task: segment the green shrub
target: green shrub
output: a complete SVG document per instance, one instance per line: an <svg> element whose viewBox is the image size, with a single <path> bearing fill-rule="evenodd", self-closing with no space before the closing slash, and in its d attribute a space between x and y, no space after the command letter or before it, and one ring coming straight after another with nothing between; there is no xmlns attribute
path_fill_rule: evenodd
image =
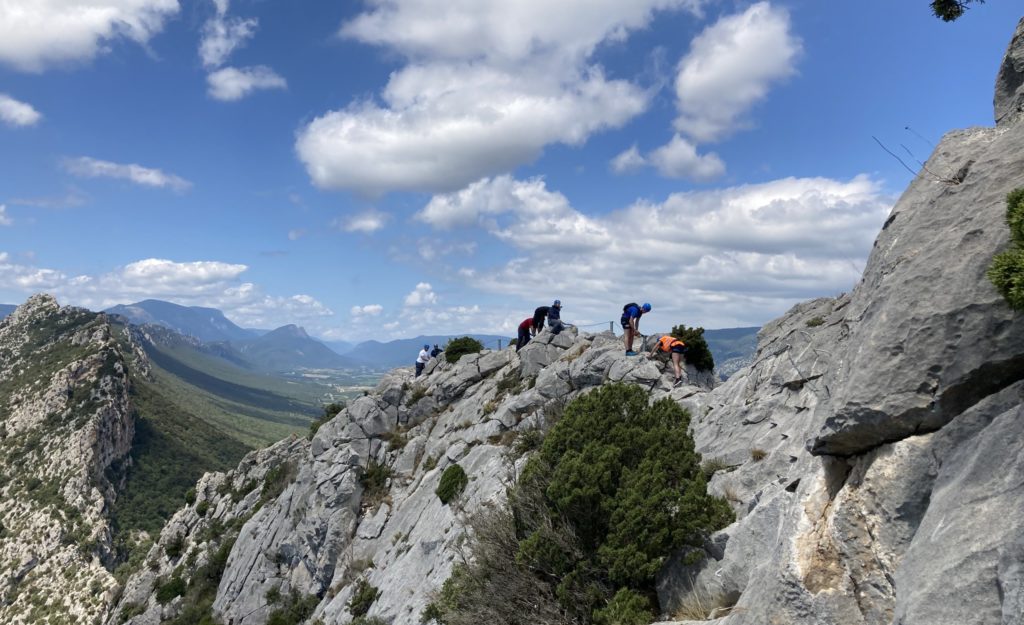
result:
<svg viewBox="0 0 1024 625"><path fill-rule="evenodd" d="M380 591L364 578L358 581L354 592L347 605L349 611L353 616L358 617L364 616L368 612L372 605L380 595Z"/></svg>
<svg viewBox="0 0 1024 625"><path fill-rule="evenodd" d="M619 590L605 608L598 609L594 613L594 625L647 625L654 620L654 615L651 609L650 602L647 598L631 590L624 588Z"/></svg>
<svg viewBox="0 0 1024 625"><path fill-rule="evenodd" d="M543 442L544 436L543 432L538 429L531 429L520 432L514 443L513 450L514 454L518 457L524 455L529 452L539 449Z"/></svg>
<svg viewBox="0 0 1024 625"><path fill-rule="evenodd" d="M321 416L310 423L310 427L308 437L309 441L313 439L321 426L332 419L346 407L344 403L333 402L323 406L323 411Z"/></svg>
<svg viewBox="0 0 1024 625"><path fill-rule="evenodd" d="M184 546L184 536L179 534L174 536L164 547L164 550L167 556L172 559L178 558L182 553Z"/></svg>
<svg viewBox="0 0 1024 625"><path fill-rule="evenodd" d="M483 344L479 341L471 337L466 336L451 340L445 347L445 357L449 363L456 363L463 356L469 354L477 353L483 350Z"/></svg>
<svg viewBox="0 0 1024 625"><path fill-rule="evenodd" d="M816 316L806 321L806 327L817 327L823 325L825 322L824 318L820 317L821 316Z"/></svg>
<svg viewBox="0 0 1024 625"><path fill-rule="evenodd" d="M1009 249L995 256L987 272L988 278L1013 310L1024 311L1024 188L1018 188L1007 195L1007 205L1006 220L1010 230L1012 243Z"/></svg>
<svg viewBox="0 0 1024 625"><path fill-rule="evenodd" d="M411 407L417 403L421 399L427 395L427 391L426 387L422 386L418 386L412 390L412 392L405 402L406 407Z"/></svg>
<svg viewBox="0 0 1024 625"><path fill-rule="evenodd" d="M184 595L187 589L187 583L178 575L174 575L166 582L162 584L157 588L156 597L157 601L162 605L166 604L175 598Z"/></svg>
<svg viewBox="0 0 1024 625"><path fill-rule="evenodd" d="M293 461L285 461L269 469L265 475L261 492L260 501L261 505L267 502L277 499L292 482L296 475L297 469Z"/></svg>
<svg viewBox="0 0 1024 625"><path fill-rule="evenodd" d="M196 499L196 491L194 487L188 489L185 493L184 497L186 504L191 505L195 503Z"/></svg>
<svg viewBox="0 0 1024 625"><path fill-rule="evenodd" d="M349 625L388 625L388 622L384 620L379 617L374 617L360 616L355 618L351 621Z"/></svg>
<svg viewBox="0 0 1024 625"><path fill-rule="evenodd" d="M387 495L388 491L388 481L392 476L392 470L386 465L378 463L374 460L371 460L360 478L360 482L364 489L362 501L370 507L375 507L381 503Z"/></svg>
<svg viewBox="0 0 1024 625"><path fill-rule="evenodd" d="M196 505L196 514L201 517L205 516L209 510L210 504L208 500L204 500Z"/></svg>
<svg viewBox="0 0 1024 625"><path fill-rule="evenodd" d="M308 620L319 603L319 598L315 595L303 596L293 589L283 606L272 611L268 616L266 625L298 625Z"/></svg>
<svg viewBox="0 0 1024 625"><path fill-rule="evenodd" d="M684 325L674 326L671 332L672 336L683 341L687 347L684 357L687 363L694 365L699 371L710 371L714 369L714 360L703 334L705 329L699 327L689 328Z"/></svg>
<svg viewBox="0 0 1024 625"><path fill-rule="evenodd" d="M453 464L445 469L440 479L439 484L435 492L443 504L447 505L450 501L460 494L468 483L468 478L463 468L457 464Z"/></svg>
<svg viewBox="0 0 1024 625"><path fill-rule="evenodd" d="M487 510L470 519L472 563L455 570L432 605L436 608L423 616L450 625L466 625L493 620L496 615L516 614L502 622L526 625L554 618L605 625L631 625L650 622L657 607L649 601L656 596L654 578L668 556L687 546L700 549L708 533L727 525L735 517L725 501L707 495L701 459L688 432L689 414L668 398L649 405L647 392L636 386L608 384L569 403L508 494L510 510ZM514 601L526 593L534 600L529 610L513 609Z"/></svg>
<svg viewBox="0 0 1024 625"><path fill-rule="evenodd" d="M431 455L424 460L423 467L425 471L430 471L436 468L439 459L437 456Z"/></svg>

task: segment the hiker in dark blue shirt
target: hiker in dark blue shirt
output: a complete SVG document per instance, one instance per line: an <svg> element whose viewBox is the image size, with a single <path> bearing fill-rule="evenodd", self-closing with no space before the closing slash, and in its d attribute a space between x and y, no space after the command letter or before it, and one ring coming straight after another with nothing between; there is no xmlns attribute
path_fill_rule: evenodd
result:
<svg viewBox="0 0 1024 625"><path fill-rule="evenodd" d="M542 306L535 309L534 315L532 321L532 334L535 336L541 332L544 326L545 319L546 319L550 309L550 306Z"/></svg>
<svg viewBox="0 0 1024 625"><path fill-rule="evenodd" d="M549 309L547 313L547 321L548 327L552 333L557 335L564 329L565 325L560 318L560 311L562 306L560 300L555 299L553 304Z"/></svg>
<svg viewBox="0 0 1024 625"><path fill-rule="evenodd" d="M645 303L641 306L635 303L629 303L623 307L623 312L620 322L624 332L624 343L627 356L633 356L638 355L632 348L635 336L639 334L639 321L643 314L651 311L651 304Z"/></svg>

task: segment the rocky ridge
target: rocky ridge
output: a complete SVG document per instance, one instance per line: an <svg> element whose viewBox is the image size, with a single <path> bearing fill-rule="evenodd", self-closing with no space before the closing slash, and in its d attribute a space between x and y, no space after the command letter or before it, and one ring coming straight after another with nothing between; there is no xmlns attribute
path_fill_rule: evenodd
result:
<svg viewBox="0 0 1024 625"><path fill-rule="evenodd" d="M116 492L104 472L128 453L134 431L124 357L104 317L81 309L59 307L51 296L35 296L0 323L0 449L0 551L0 621L7 623L93 623L103 616L116 596L119 584L103 564L112 562L112 531L106 511Z"/></svg>
<svg viewBox="0 0 1024 625"><path fill-rule="evenodd" d="M197 566L222 558L208 589L207 614L232 625L261 625L284 607L305 606L302 618L308 622L349 623L367 603L352 600L358 591L372 591L366 615L394 624L414 623L459 556L461 516L486 505L500 505L506 479L518 467L515 440L547 425L565 400L610 380L641 384L656 398L667 395L689 408L698 449L718 469L708 488L732 502L738 521L709 538L706 559L691 566L674 557L659 576L659 599L667 619L709 618L721 624L1016 624L1024 621L1024 523L1020 514L1024 493L1024 321L1004 304L984 276L993 252L1008 245L1004 195L1024 183L1024 134L1019 101L1024 75L1024 26L1022 21L999 76L995 106L998 126L949 133L895 207L878 238L861 281L849 295L803 303L762 330L754 362L720 386L690 369L684 387L671 389L664 363L626 357L611 335L544 334L521 352L483 352L451 365L435 360L419 380L402 370L387 376L375 392L354 402L308 440L290 440L249 456L236 471L203 477L194 504L176 514L149 555L149 565L132 577L110 623L155 624L185 613L189 598L172 597L175 578L195 586ZM443 469L458 462L471 479L457 505L443 505L434 493Z"/></svg>

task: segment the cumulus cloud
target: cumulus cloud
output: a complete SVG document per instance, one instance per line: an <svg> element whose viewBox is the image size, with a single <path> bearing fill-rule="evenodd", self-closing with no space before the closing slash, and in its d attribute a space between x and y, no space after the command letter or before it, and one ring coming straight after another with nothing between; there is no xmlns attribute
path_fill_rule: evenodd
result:
<svg viewBox="0 0 1024 625"><path fill-rule="evenodd" d="M676 129L696 141L705 142L719 140L745 125L743 117L751 107L766 96L770 87L795 73L795 62L802 48L801 41L790 32L789 16L785 9L774 7L768 2L758 2L741 13L725 17L707 28L692 41L688 54L679 62L675 86L679 114L675 122Z"/></svg>
<svg viewBox="0 0 1024 625"><path fill-rule="evenodd" d="M352 189L371 196L395 190L451 191L480 178L505 171L537 158L545 146L553 144L580 145L596 132L621 126L647 108L649 94L628 81L609 79L590 57L601 42L624 40L631 31L647 26L656 10L700 10L699 0L567 0L556 5L538 0L455 2L440 0L380 0L341 28L342 36L391 49L407 57L408 64L393 73L379 100L359 102L317 117L300 131L295 148L314 184L325 189Z"/></svg>
<svg viewBox="0 0 1024 625"><path fill-rule="evenodd" d="M0 288L28 293L46 291L53 293L64 302L99 310L115 305L151 298L163 299L184 305L206 306L220 309L233 321L245 327L273 327L289 323L302 322L314 327L335 315L329 308L310 295L302 294L283 296L267 294L256 284L241 281L241 277L248 269L247 265L214 261L179 262L152 258L133 262L104 274L71 276L59 270L18 264L11 261L8 254L0 252Z"/></svg>
<svg viewBox="0 0 1024 625"><path fill-rule="evenodd" d="M669 143L653 151L649 156L649 160L663 176L674 178L685 178L698 182L707 182L720 177L725 171L725 163L714 153L702 155L698 154L696 146L676 133Z"/></svg>
<svg viewBox="0 0 1024 625"><path fill-rule="evenodd" d="M339 218L334 221L334 225L343 231L348 232L360 232L368 234L379 230L385 227L388 219L387 214L374 210L370 210L343 218Z"/></svg>
<svg viewBox="0 0 1024 625"><path fill-rule="evenodd" d="M7 215L6 210L6 205L0 203L0 226L9 226L13 224L13 220Z"/></svg>
<svg viewBox="0 0 1024 625"><path fill-rule="evenodd" d="M404 301L404 305L411 308L416 307L422 307L432 305L437 303L439 299L429 283L421 282L407 295Z"/></svg>
<svg viewBox="0 0 1024 625"><path fill-rule="evenodd" d="M110 44L121 38L144 44L162 30L165 21L179 11L179 0L4 0L0 5L0 61L22 71L38 72L53 64L89 60L110 48Z"/></svg>
<svg viewBox="0 0 1024 625"><path fill-rule="evenodd" d="M208 93L212 98L223 101L236 101L248 95L254 91L264 89L287 89L287 81L267 66L254 66L241 68L227 67L213 72L207 76L208 88Z"/></svg>
<svg viewBox="0 0 1024 625"><path fill-rule="evenodd" d="M258 25L258 19L251 18L228 17L227 13L230 3L226 0L213 0L216 12L214 16L205 23L199 49L199 54L204 66L209 69L216 68L224 64L230 55L254 36Z"/></svg>
<svg viewBox="0 0 1024 625"><path fill-rule="evenodd" d="M610 162L611 169L616 173L625 173L637 170L643 167L647 164L646 158L642 155L635 144L615 157Z"/></svg>
<svg viewBox="0 0 1024 625"><path fill-rule="evenodd" d="M369 304L371 305L355 306L352 307L350 313L353 318L368 317L372 317L379 316L383 311L383 306L379 304Z"/></svg>
<svg viewBox="0 0 1024 625"><path fill-rule="evenodd" d="M64 160L64 167L75 176L91 178L103 177L128 180L136 184L160 188L168 188L181 192L190 189L192 184L188 181L178 176L164 172L158 169L147 168L136 164L120 164L96 159L89 157L78 157Z"/></svg>
<svg viewBox="0 0 1024 625"><path fill-rule="evenodd" d="M847 290L856 282L872 242L892 203L881 193L879 184L864 175L846 181L821 178L787 178L766 183L715 190L672 194L662 202L642 201L602 216L587 216L570 206L562 194L547 189L542 179L516 181L505 177L481 181L460 192L432 199L433 206L455 206L457 210L432 214L434 225L475 223L521 252L504 266L489 269L475 268L460 272L460 277L482 290L537 299L537 285L520 279L524 272L544 276L543 294L573 302L565 311L576 319L606 320L616 298L646 299L676 318L665 317L665 326L687 319L714 327L763 322L767 315L778 314L800 299ZM508 223L496 225L479 216L495 214L496 205Z"/></svg>
<svg viewBox="0 0 1024 625"><path fill-rule="evenodd" d="M10 126L22 127L35 125L43 116L29 104L19 101L5 94L0 93L0 120Z"/></svg>

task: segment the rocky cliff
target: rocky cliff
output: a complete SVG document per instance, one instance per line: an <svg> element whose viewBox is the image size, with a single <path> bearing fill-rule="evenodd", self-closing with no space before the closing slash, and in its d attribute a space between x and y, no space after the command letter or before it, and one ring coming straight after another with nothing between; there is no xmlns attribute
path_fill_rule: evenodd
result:
<svg viewBox="0 0 1024 625"><path fill-rule="evenodd" d="M103 316L80 309L60 308L50 296L34 296L0 324L0 502L0 623L94 623L104 615L117 594L119 584L103 564L112 562L112 530L107 510L116 493L106 475L105 470L128 453L135 427L129 404L129 384L121 350Z"/></svg>
<svg viewBox="0 0 1024 625"><path fill-rule="evenodd" d="M400 369L306 438L292 438L248 455L234 471L204 475L188 505L177 512L127 582L106 623L145 625L385 622L397 625L418 623L424 609L465 551L464 519L476 509L502 505L506 483L521 467L526 444L555 420L565 402L611 380L632 383L690 408L693 437L714 475L708 489L732 503L738 520L708 538L703 559L675 555L660 572L657 591L664 618L679 623L708 620L727 625L799 624L1020 625L1024 616L1024 319L1009 309L984 277L988 263L1010 241L1004 218L1006 193L1024 185L1024 123L1020 108L1024 82L1024 26L1021 22L997 81L996 126L949 133L898 203L879 235L860 284L848 295L803 303L761 330L755 361L721 385L690 367L683 385L673 388L666 362L623 355L620 342L610 335L544 334L521 351L483 351L452 364L434 360L420 379ZM443 472L458 463L469 479L462 495L444 504L436 493Z"/></svg>

